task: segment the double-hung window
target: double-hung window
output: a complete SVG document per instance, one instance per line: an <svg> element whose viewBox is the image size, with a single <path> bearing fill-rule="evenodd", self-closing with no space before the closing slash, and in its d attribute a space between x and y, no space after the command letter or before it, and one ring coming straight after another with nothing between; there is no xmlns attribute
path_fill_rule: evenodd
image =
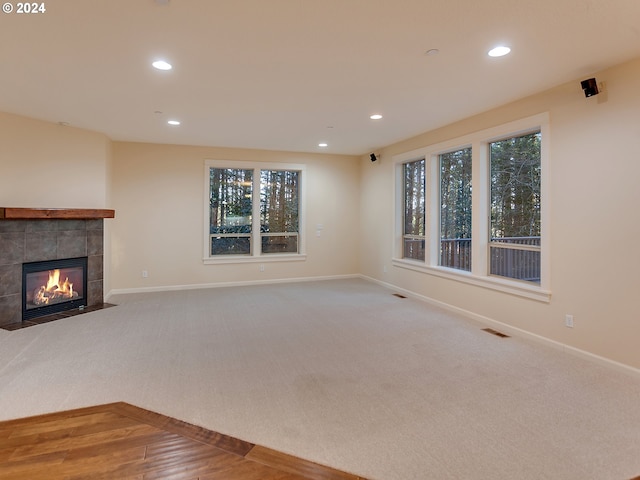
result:
<svg viewBox="0 0 640 480"><path fill-rule="evenodd" d="M540 283L541 217L541 162L540 149L541 135L539 131L525 135L513 137L490 143L490 274L497 275L536 283Z"/></svg>
<svg viewBox="0 0 640 480"><path fill-rule="evenodd" d="M471 270L472 213L472 148L463 148L451 152L443 153L438 156L439 165L440 193L440 265L446 267L469 271Z"/></svg>
<svg viewBox="0 0 640 480"><path fill-rule="evenodd" d="M544 301L549 301L549 264L548 197L545 193L548 160L546 156L549 131L547 114L541 114L403 154L394 157L396 194L396 228L393 265L500 290Z"/></svg>
<svg viewBox="0 0 640 480"><path fill-rule="evenodd" d="M228 255L247 255L251 253L252 241L252 228L253 170L249 169L223 168L210 168L209 175L209 256Z"/></svg>
<svg viewBox="0 0 640 480"><path fill-rule="evenodd" d="M293 170L260 170L260 221L261 253L299 253L298 243L299 233L299 182L300 172Z"/></svg>
<svg viewBox="0 0 640 480"><path fill-rule="evenodd" d="M303 166L284 164L266 164L214 161L206 161L205 166L206 215L205 224L205 261L238 261L267 258L301 257L304 252L304 245L301 238L302 214L302 186Z"/></svg>
<svg viewBox="0 0 640 480"><path fill-rule="evenodd" d="M425 260L425 194L426 190L425 181L425 159L420 159L403 164L403 192L404 204L403 227L403 258L418 260Z"/></svg>

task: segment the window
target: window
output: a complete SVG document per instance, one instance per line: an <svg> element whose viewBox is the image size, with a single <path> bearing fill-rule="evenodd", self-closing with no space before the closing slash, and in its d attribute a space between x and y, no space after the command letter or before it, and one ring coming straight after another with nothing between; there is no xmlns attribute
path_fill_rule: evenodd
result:
<svg viewBox="0 0 640 480"><path fill-rule="evenodd" d="M472 203L472 194L471 186L472 176L472 148L465 148L456 151L445 153L439 155L440 178L440 265L446 267L469 271L471 270Z"/></svg>
<svg viewBox="0 0 640 480"><path fill-rule="evenodd" d="M403 165L404 212L403 243L403 258L421 260L425 260L425 159L410 162Z"/></svg>
<svg viewBox="0 0 640 480"><path fill-rule="evenodd" d="M547 178L548 163L546 143L549 137L548 114L541 114L395 156L395 224L392 265L399 267L514 294L546 302L550 300L549 281L550 262L549 247Z"/></svg>
<svg viewBox="0 0 640 480"><path fill-rule="evenodd" d="M261 243L262 253L298 253L298 217L299 207L298 196L299 172L286 170L261 170L260 202L261 220Z"/></svg>
<svg viewBox="0 0 640 480"><path fill-rule="evenodd" d="M491 185L490 204L490 236L490 274L497 275L536 283L540 282L541 199L541 160L540 149L541 135L539 131L525 135L514 137L490 143L490 181Z"/></svg>
<svg viewBox="0 0 640 480"><path fill-rule="evenodd" d="M288 164L250 164L235 162L207 161L205 165L206 187L205 260L226 261L243 261L260 258L262 262L267 257L300 256L303 252L303 244L300 240L302 203L301 189L302 167Z"/></svg>
<svg viewBox="0 0 640 480"><path fill-rule="evenodd" d="M210 255L246 255L251 254L252 212L253 171L244 169L210 168L210 218Z"/></svg>

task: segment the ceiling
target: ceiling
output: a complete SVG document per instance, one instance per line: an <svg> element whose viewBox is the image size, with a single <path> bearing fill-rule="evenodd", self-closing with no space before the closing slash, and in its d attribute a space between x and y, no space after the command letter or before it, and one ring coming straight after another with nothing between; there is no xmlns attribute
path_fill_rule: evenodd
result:
<svg viewBox="0 0 640 480"><path fill-rule="evenodd" d="M46 0L44 14L0 13L0 111L102 132L113 140L359 155L569 81L576 81L576 95L581 95L579 81L607 67L640 57L640 0L394 0L79 0ZM487 51L500 43L512 48L511 54L500 58L487 57ZM162 72L151 67L151 61L161 58L170 62L174 69ZM181 126L166 125L171 118L181 121ZM384 118L374 121L368 117L377 112ZM424 53L431 49L440 50L435 56Z"/></svg>

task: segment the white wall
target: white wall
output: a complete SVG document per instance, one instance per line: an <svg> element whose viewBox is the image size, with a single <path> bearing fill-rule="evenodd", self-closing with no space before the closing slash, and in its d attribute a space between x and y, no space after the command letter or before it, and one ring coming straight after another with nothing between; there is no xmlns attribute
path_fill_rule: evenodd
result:
<svg viewBox="0 0 640 480"><path fill-rule="evenodd" d="M168 145L116 142L113 146L113 171L112 192L116 218L112 225L112 279L111 288L115 291L137 289L259 281L357 274L357 238L359 203L359 158L355 157ZM306 165L307 204L306 223L307 260L300 262L265 262L265 271L261 272L258 263L203 265L204 217L204 163L206 159L290 163ZM323 224L321 236L315 237L316 224ZM148 271L148 278L142 278L142 270Z"/></svg>
<svg viewBox="0 0 640 480"><path fill-rule="evenodd" d="M640 368L640 317L635 300L638 295L640 263L640 224L638 217L640 166L640 59L593 75L605 85L605 91L596 97L585 99L577 79L573 82L383 149L381 161L371 165L367 157L362 157L361 203L362 236L366 241L361 250L360 271L365 275L467 311L636 368ZM391 266L393 201L392 194L393 171L391 161L393 155L413 150L543 112L550 112L550 164L551 300L548 304ZM575 327L571 329L563 326L566 313L574 315Z"/></svg>
<svg viewBox="0 0 640 480"><path fill-rule="evenodd" d="M107 208L107 173L109 162L109 139L102 134L0 112L0 207L60 208Z"/></svg>

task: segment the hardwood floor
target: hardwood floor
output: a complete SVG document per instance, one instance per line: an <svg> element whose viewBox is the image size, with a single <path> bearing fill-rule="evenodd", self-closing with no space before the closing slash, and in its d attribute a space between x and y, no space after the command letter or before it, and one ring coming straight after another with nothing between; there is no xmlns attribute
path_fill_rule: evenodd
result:
<svg viewBox="0 0 640 480"><path fill-rule="evenodd" d="M4 480L102 480L308 480L365 480L361 477L342 472L249 443L124 403L116 403L16 420L0 422L0 478Z"/></svg>

